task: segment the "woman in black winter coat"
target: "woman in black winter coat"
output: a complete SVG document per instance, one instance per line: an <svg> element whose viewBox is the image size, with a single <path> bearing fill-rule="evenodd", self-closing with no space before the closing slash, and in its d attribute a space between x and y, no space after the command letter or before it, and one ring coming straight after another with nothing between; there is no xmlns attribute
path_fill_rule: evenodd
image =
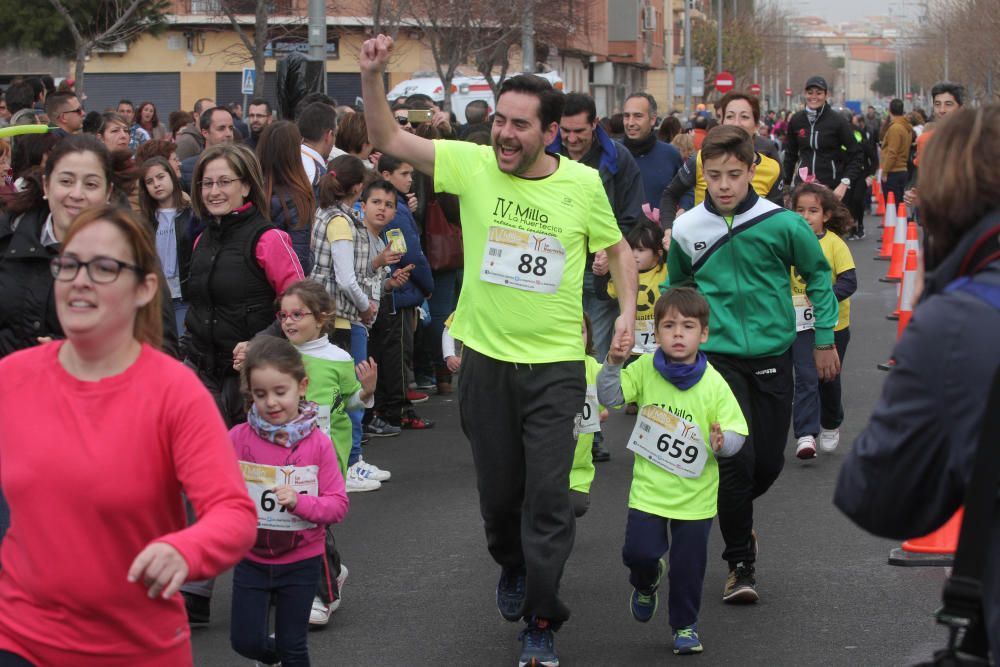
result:
<svg viewBox="0 0 1000 667"><path fill-rule="evenodd" d="M851 184L863 173L863 155L849 121L829 106L826 80L814 75L807 81L805 89L806 108L791 116L786 138L783 171L787 194L800 182L800 169L804 169L820 183L833 190L839 199L843 200Z"/></svg>
<svg viewBox="0 0 1000 667"><path fill-rule="evenodd" d="M1000 171L983 166L1000 162L1000 105L954 112L943 121L929 140L919 178L921 217L926 229L926 276L922 297L894 351L895 366L886 379L881 396L870 419L845 459L833 502L859 526L877 535L900 540L926 535L943 525L959 508L971 476L991 384L1000 364L1000 203ZM1000 513L994 509L991 525L975 526L974 531L992 536L982 584L986 631L994 657L1000 655Z"/></svg>
<svg viewBox="0 0 1000 667"><path fill-rule="evenodd" d="M48 262L59 253L62 239L75 216L86 208L107 204L121 176L115 170L113 157L100 141L90 135L74 135L60 140L50 152L43 172L35 170L24 175L24 190L6 199L0 219L0 357L37 344L40 340L62 337L63 333L56 316L53 300L53 281ZM164 329L164 350L176 355L176 331L171 314L169 327Z"/></svg>

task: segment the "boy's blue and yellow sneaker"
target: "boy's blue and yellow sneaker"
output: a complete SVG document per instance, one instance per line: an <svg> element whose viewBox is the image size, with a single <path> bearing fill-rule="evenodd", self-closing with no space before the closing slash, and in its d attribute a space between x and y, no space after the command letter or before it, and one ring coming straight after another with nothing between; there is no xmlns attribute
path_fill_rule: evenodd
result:
<svg viewBox="0 0 1000 667"><path fill-rule="evenodd" d="M633 589L630 598L630 610L633 616L637 621L645 623L649 621L654 615L658 605L658 587L667 567L664 559L658 561L658 566L657 578L651 588L645 590Z"/></svg>
<svg viewBox="0 0 1000 667"><path fill-rule="evenodd" d="M679 655L687 655L703 652L703 647L699 639L696 624L688 627L676 629L673 634L673 653Z"/></svg>

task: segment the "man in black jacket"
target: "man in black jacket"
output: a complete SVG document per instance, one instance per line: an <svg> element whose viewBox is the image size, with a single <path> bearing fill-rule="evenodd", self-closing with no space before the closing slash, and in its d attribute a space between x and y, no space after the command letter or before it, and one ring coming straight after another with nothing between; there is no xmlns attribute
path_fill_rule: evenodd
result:
<svg viewBox="0 0 1000 667"><path fill-rule="evenodd" d="M825 79L819 76L809 77L805 87L806 108L793 115L789 123L783 170L787 193L791 193L793 187L800 181L799 170L804 167L819 182L833 190L837 197L842 200L846 194L851 184L861 173L863 156L850 124L846 118L832 109L827 102L828 88Z"/></svg>

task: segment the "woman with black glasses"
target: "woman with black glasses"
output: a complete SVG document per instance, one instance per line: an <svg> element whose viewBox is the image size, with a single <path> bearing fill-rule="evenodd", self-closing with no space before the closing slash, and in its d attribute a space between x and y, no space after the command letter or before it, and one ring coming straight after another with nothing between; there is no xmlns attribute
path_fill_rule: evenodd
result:
<svg viewBox="0 0 1000 667"><path fill-rule="evenodd" d="M213 576L237 563L255 540L256 517L223 424L210 397L191 372L159 350L163 317L157 254L149 231L128 211L105 205L83 211L61 235L62 252L44 263L55 281L53 301L65 339L7 356L0 365L0 476L8 494L13 523L0 552L0 666L47 665L185 667L193 663L182 599L176 593L187 579ZM199 522L186 528L182 490L194 508Z"/></svg>

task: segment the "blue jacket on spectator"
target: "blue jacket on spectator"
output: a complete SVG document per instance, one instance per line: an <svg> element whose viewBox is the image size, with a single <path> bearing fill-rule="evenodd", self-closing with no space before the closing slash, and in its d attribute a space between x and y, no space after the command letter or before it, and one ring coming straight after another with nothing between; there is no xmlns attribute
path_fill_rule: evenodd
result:
<svg viewBox="0 0 1000 667"><path fill-rule="evenodd" d="M383 231L384 238L390 230L397 229L402 230L407 250L399 263L391 266L393 272L410 264L414 265L409 282L401 288L393 291L394 304L396 308L418 307L433 292L434 286L431 270L427 259L422 250L419 234L412 213L409 209L405 195L397 192L397 211L394 218Z"/></svg>
<svg viewBox="0 0 1000 667"><path fill-rule="evenodd" d="M299 227L299 214L295 205L291 198L284 198L284 209L279 194L275 193L271 197L270 216L271 222L278 228L288 233L292 242L293 248L299 260L305 275L309 275L311 268L311 258L310 243L312 226L310 221Z"/></svg>

